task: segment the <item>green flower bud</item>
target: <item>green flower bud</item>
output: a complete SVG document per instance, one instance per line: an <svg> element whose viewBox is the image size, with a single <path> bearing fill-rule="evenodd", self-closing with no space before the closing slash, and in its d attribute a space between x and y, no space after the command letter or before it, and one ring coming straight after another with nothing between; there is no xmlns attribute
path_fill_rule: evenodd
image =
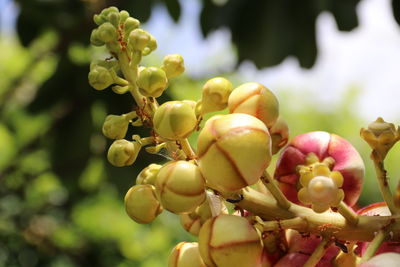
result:
<svg viewBox="0 0 400 267"><path fill-rule="evenodd" d="M141 71L137 80L137 84L139 88L140 93L145 96L157 97L161 96L161 95L168 85L168 81L165 73L162 69L154 67L148 67Z"/></svg>
<svg viewBox="0 0 400 267"><path fill-rule="evenodd" d="M162 212L162 208L159 202L156 197L155 192L155 188L151 185L137 185L130 188L126 194L124 199L126 211L130 218L138 223L145 224L150 223Z"/></svg>
<svg viewBox="0 0 400 267"><path fill-rule="evenodd" d="M178 54L171 54L171 55L164 56L162 69L164 70L168 78L169 79L177 76L181 74L185 71L184 60L182 56Z"/></svg>
<svg viewBox="0 0 400 267"><path fill-rule="evenodd" d="M128 166L133 164L136 159L139 152L141 148L141 146L138 142L134 141L130 141L123 139L119 139L121 140L115 140L110 147L108 151L107 158L109 162L113 165L117 167Z"/></svg>
<svg viewBox="0 0 400 267"><path fill-rule="evenodd" d="M203 87L202 91L201 110L202 114L206 113L211 112L222 110L226 108L228 104L228 99L233 89L231 82L224 78L220 77L216 77L211 79L207 81Z"/></svg>
<svg viewBox="0 0 400 267"><path fill-rule="evenodd" d="M194 211L196 207L203 203L206 198L205 185L205 181L198 167L194 163L186 161L174 161L164 165L159 171L155 183L157 196L164 208L170 211L178 214L181 213L188 213Z"/></svg>
<svg viewBox="0 0 400 267"><path fill-rule="evenodd" d="M96 13L93 18L94 22L98 25L100 25L110 20L108 16L112 13L117 13L119 12L118 8L114 7L110 7L102 10L101 13L97 15Z"/></svg>
<svg viewBox="0 0 400 267"><path fill-rule="evenodd" d="M98 29L94 29L94 31L93 29L91 33L90 40L91 44L95 46L101 46L105 44L104 41L103 41L99 38Z"/></svg>
<svg viewBox="0 0 400 267"><path fill-rule="evenodd" d="M122 116L116 115L108 115L105 120L103 124L102 132L107 138L114 139L121 139L125 137L128 128L129 122L129 121L125 115L120 115Z"/></svg>
<svg viewBox="0 0 400 267"><path fill-rule="evenodd" d="M94 88L97 90L103 90L110 86L110 85L114 83L114 80L109 70L103 67L96 65L90 70L90 71L88 75L89 84Z"/></svg>
<svg viewBox="0 0 400 267"><path fill-rule="evenodd" d="M120 13L116 12L111 12L113 13L108 14L107 19L108 17L108 21L117 28L119 25L120 17Z"/></svg>
<svg viewBox="0 0 400 267"><path fill-rule="evenodd" d="M385 158L388 152L392 147L400 138L400 129L395 127L394 124L386 122L380 116L377 120L369 124L367 129L362 128L360 132L361 136L370 146L373 149L377 152L381 160Z"/></svg>
<svg viewBox="0 0 400 267"><path fill-rule="evenodd" d="M121 10L119 14L120 16L120 23L122 23L126 21L129 17L130 16L129 12L128 12L125 10Z"/></svg>
<svg viewBox="0 0 400 267"><path fill-rule="evenodd" d="M126 35L129 35L133 30L138 28L140 25L139 19L138 21L137 19L130 17L128 17L125 21L124 26L124 30Z"/></svg>
<svg viewBox="0 0 400 267"><path fill-rule="evenodd" d="M136 179L136 184L149 184L154 185L158 173L162 166L163 165L154 164L150 164L150 165L143 169L138 175Z"/></svg>
<svg viewBox="0 0 400 267"><path fill-rule="evenodd" d="M188 104L181 101L170 101L162 104L156 111L153 118L154 129L157 134L164 138L172 140L176 140L188 137L197 126L197 119L194 111L192 107Z"/></svg>
<svg viewBox="0 0 400 267"><path fill-rule="evenodd" d="M206 267L206 266L201 257L199 252L198 243L196 242L182 242L177 245L174 248L171 252L170 257L169 255L168 267Z"/></svg>
<svg viewBox="0 0 400 267"><path fill-rule="evenodd" d="M141 29L135 29L131 31L128 38L128 44L132 49L133 50L143 51L147 46L149 43L151 39L151 38L150 34L145 31Z"/></svg>
<svg viewBox="0 0 400 267"><path fill-rule="evenodd" d="M116 29L111 23L107 22L105 22L99 26L97 33L98 38L102 41L106 43L113 41L115 41L117 38L117 34Z"/></svg>
<svg viewBox="0 0 400 267"><path fill-rule="evenodd" d="M153 51L156 50L157 46L157 43L155 38L150 34L149 34L150 36L150 40L148 44L144 50L142 52L143 56L145 56L149 54Z"/></svg>

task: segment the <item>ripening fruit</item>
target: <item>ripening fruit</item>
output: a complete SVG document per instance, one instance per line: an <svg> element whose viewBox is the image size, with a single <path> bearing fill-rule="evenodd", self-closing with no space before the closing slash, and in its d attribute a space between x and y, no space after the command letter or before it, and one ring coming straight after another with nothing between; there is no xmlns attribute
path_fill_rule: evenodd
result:
<svg viewBox="0 0 400 267"><path fill-rule="evenodd" d="M181 242L175 246L171 252L170 257L169 255L168 267L206 267L200 255L197 242Z"/></svg>
<svg viewBox="0 0 400 267"><path fill-rule="evenodd" d="M182 139L188 137L197 126L197 119L194 111L191 105L186 102L180 101L170 101L162 104L156 111L154 115L153 121L154 127L155 132L162 137L167 139L174 140Z"/></svg>
<svg viewBox="0 0 400 267"><path fill-rule="evenodd" d="M341 188L344 192L344 202L352 207L357 201L360 194L363 181L365 167L362 158L355 148L347 141L338 135L320 131L315 131L296 136L282 152L278 160L275 174L275 178L279 181L281 190L290 201L300 204L297 194L301 187L298 166L307 165L307 158L313 153L317 163L322 162L326 159L331 158L334 162L330 168L330 172L338 171L343 177L343 184Z"/></svg>
<svg viewBox="0 0 400 267"><path fill-rule="evenodd" d="M156 197L155 190L154 186L150 185L135 185L129 189L124 198L125 206L126 211L130 218L138 223L145 224L152 222L162 211L162 207Z"/></svg>
<svg viewBox="0 0 400 267"><path fill-rule="evenodd" d="M158 198L165 209L178 214L181 213L188 213L194 211L196 208L206 200L205 183L204 179L197 165L192 162L180 160L182 161L173 161L166 164L159 170L155 184Z"/></svg>
<svg viewBox="0 0 400 267"><path fill-rule="evenodd" d="M263 253L263 247L259 234L250 222L245 218L233 215L227 215L223 214L209 219L202 227L199 234L199 246L200 254L207 266L212 267L230 267L234 266L247 267L254 267L269 266L265 261Z"/></svg>
<svg viewBox="0 0 400 267"><path fill-rule="evenodd" d="M256 183L270 162L271 156L271 149L270 136L267 128L263 122L252 116L245 114L235 113L233 114L215 116L208 120L199 135L198 140L198 146L199 167L209 186L214 189L221 191L235 191L252 184Z"/></svg>
<svg viewBox="0 0 400 267"><path fill-rule="evenodd" d="M254 82L250 82L241 85L232 91L229 97L228 104L229 109L230 113L243 113L251 115L259 119L264 122L267 127L271 128L276 121L279 115L279 104L277 99L273 93L263 85L259 83Z"/></svg>

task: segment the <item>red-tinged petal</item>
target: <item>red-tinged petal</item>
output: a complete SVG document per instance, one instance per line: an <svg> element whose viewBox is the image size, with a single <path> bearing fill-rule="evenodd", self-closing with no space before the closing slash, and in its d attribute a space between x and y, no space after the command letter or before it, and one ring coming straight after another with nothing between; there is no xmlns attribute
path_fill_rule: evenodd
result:
<svg viewBox="0 0 400 267"><path fill-rule="evenodd" d="M307 255L299 253L289 253L279 260L274 267L289 267L287 266L294 267L303 267L306 262L310 256L311 255ZM323 259L322 258L316 266L317 267L329 267L333 266L330 262L330 261Z"/></svg>
<svg viewBox="0 0 400 267"><path fill-rule="evenodd" d="M330 140L330 134L326 132L318 131L314 131L316 132L311 132L303 134L297 136L292 140L291 145L299 149L302 153L306 155L311 152L316 154L321 160L328 156L328 148Z"/></svg>
<svg viewBox="0 0 400 267"><path fill-rule="evenodd" d="M345 197L344 202L351 206L353 206L357 201L361 192L361 189L363 181L365 167L362 159L360 155L350 143L344 139L334 134L332 134L328 152L330 156L335 159L335 165L333 169L334 170L338 171L342 174L344 179L343 188L345 192Z"/></svg>
<svg viewBox="0 0 400 267"><path fill-rule="evenodd" d="M296 174L296 167L299 165L303 164L305 161L306 155L303 153L298 149L292 146L287 146L280 156L277 163L277 167L275 173L275 178L281 181L281 177L288 175ZM297 182L298 177L296 180L290 181L290 183L294 184L298 183ZM289 181L285 181L283 182L289 183Z"/></svg>

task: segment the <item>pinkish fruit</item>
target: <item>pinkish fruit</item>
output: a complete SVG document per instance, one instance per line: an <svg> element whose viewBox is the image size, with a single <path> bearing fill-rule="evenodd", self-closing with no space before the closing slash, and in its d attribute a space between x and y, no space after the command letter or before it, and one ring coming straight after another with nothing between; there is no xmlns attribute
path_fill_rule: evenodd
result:
<svg viewBox="0 0 400 267"><path fill-rule="evenodd" d="M280 188L289 200L299 204L297 193L301 186L299 182L300 175L297 171L299 165L306 165L306 159L311 153L315 154L320 163L325 159L329 161L329 157L335 160L330 170L338 171L342 174L344 181L342 188L345 193L344 202L351 206L355 204L359 197L361 190L365 168L361 157L354 147L346 140L334 134L320 131L315 131L296 136L282 152L278 160L275 174L275 178L280 182Z"/></svg>

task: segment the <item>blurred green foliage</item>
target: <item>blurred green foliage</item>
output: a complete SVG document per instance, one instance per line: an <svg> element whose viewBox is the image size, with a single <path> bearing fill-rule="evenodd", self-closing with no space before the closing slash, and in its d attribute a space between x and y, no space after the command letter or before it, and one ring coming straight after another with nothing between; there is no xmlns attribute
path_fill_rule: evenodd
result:
<svg viewBox="0 0 400 267"><path fill-rule="evenodd" d="M87 81L88 65L91 59L108 57L103 50L90 47L88 41L93 24L91 20L92 15L106 6L113 4L128 10L136 17L143 21L148 20L153 4L164 3L173 19L178 20L180 15L180 6L178 0L150 1L94 1L60 0L37 1L19 0L18 34L19 40L0 40L0 49L0 69L0 128L0 266L15 267L45 266L54 267L93 266L116 266L120 267L137 266L150 267L165 266L170 249L179 241L194 239L179 226L178 217L165 211L152 225L140 225L131 221L124 211L123 196L133 183L138 172L150 163L164 161L163 157L141 153L133 167L117 168L107 163L105 154L110 142L101 135L101 127L106 114L120 114L132 110L134 106L133 100L128 97L113 94L110 90L98 92L89 87ZM277 92L281 105L282 114L289 123L291 130L291 136L308 131L323 130L334 132L350 140L362 154L367 166L367 180L361 200L362 205L380 200L371 164L368 158L369 148L358 136L359 128L367 124L361 121L352 107L357 98L357 90L352 90L335 109L321 112L313 102L313 98L305 93L281 90ZM199 99L201 86L205 81L184 77L174 80L161 102L171 99ZM219 14L226 11L208 1L204 1L203 17L203 28L205 33L218 26L225 25L223 21L216 23L215 18L224 18ZM261 54L265 52L272 53L280 46L254 48L245 44L239 48L240 58L251 57L243 54L243 49ZM395 160L399 158L399 148L387 158L389 174L400 173ZM230 1L226 8L237 8L252 1ZM136 128L130 132L145 136L149 134L148 130ZM232 74L226 74L238 86L242 79ZM230 21L240 21L238 14L232 11ZM278 57L258 65L279 63ZM270 29L277 31L279 22L271 23ZM258 28L247 21L241 26ZM190 139L195 146L196 134ZM280 56L292 53L281 51ZM308 44L295 39L302 46ZM265 36L262 32L253 33ZM234 37L236 43L240 37Z"/></svg>

